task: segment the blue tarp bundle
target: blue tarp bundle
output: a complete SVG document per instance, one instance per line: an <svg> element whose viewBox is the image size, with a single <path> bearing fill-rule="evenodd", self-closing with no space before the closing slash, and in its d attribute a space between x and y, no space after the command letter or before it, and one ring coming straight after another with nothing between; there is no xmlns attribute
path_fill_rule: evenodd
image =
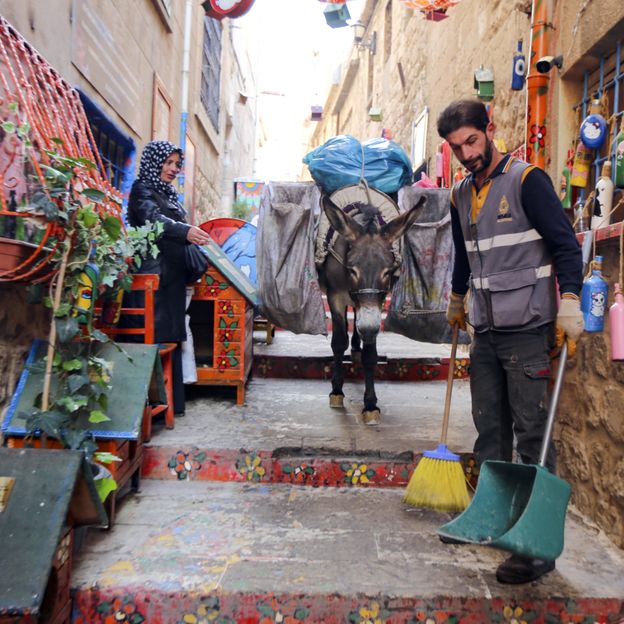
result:
<svg viewBox="0 0 624 624"><path fill-rule="evenodd" d="M393 193L412 182L412 173L411 162L403 149L395 142L380 137L361 143L351 135L340 135L330 139L324 144L311 151L303 158L303 162L308 165L312 178L329 194L342 187L360 183L362 174L370 187L386 193Z"/></svg>

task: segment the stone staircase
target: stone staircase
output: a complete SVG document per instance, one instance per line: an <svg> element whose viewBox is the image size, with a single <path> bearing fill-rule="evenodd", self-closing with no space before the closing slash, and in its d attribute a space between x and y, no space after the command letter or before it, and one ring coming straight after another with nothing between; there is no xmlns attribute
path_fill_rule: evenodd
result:
<svg viewBox="0 0 624 624"><path fill-rule="evenodd" d="M157 428L146 451L141 492L126 496L119 505L116 525L109 531L90 531L74 563L74 623L93 624L120 622L159 624L228 623L369 623L380 624L526 622L618 622L624 618L624 554L573 511L568 514L565 550L554 572L527 586L511 587L498 584L493 573L506 553L470 545L442 545L435 531L450 515L408 507L401 502L404 487L423 450L436 446L442 416L445 384L438 380L380 381L377 387L383 422L372 429L360 423L363 387L356 378L345 385L345 409L332 411L328 406L329 382L317 378L299 379L293 370L290 378L254 376L248 384L246 405L236 407L231 389L193 388L189 393L186 415L172 431ZM454 386L449 447L461 454L467 474L474 479L471 450L474 439L467 380L458 380ZM294 339L279 331L270 351L256 344L256 358L319 357L328 340ZM394 344L379 349L391 365L399 357L442 364L449 346Z"/></svg>

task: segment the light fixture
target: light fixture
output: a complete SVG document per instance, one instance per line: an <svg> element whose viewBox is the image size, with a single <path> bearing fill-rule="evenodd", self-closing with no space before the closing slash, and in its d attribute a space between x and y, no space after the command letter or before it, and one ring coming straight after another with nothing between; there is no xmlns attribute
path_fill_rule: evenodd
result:
<svg viewBox="0 0 624 624"><path fill-rule="evenodd" d="M350 25L353 29L354 44L361 49L368 49L372 55L376 53L376 31L373 31L368 42L364 42L364 37L366 26L359 20Z"/></svg>

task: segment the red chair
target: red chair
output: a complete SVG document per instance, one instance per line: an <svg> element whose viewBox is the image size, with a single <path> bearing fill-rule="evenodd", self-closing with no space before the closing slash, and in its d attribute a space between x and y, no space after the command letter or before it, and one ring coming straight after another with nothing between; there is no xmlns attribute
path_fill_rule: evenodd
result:
<svg viewBox="0 0 624 624"><path fill-rule="evenodd" d="M155 344L154 331L154 294L159 285L159 276L155 274L134 274L131 290L144 292L144 302L143 307L121 307L121 315L137 317L142 319L142 323L135 327L128 328L99 324L99 329L119 342L123 342L123 336L143 336L142 343L147 344ZM143 440L147 442L151 439L152 419L165 411L165 425L167 429L174 429L172 354L177 345L173 343L164 343L159 345L159 352L161 359L167 404L146 404L142 426ZM96 307L96 316L101 310Z"/></svg>

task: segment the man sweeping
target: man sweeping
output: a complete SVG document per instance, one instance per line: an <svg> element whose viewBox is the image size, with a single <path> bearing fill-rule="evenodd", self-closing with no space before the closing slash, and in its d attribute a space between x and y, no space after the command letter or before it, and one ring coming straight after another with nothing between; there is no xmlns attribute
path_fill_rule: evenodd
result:
<svg viewBox="0 0 624 624"><path fill-rule="evenodd" d="M537 464L547 416L549 379L551 375L550 353L555 343L560 346L567 340L569 356L574 355L576 343L584 328L579 298L582 283L582 264L581 249L548 176L543 170L499 152L493 143L494 127L483 104L476 100L460 100L450 104L439 116L436 127L470 175L454 186L451 195L451 212L455 257L452 279L452 293L447 311L448 323L466 329L465 298L470 289L468 321L475 330L470 352L471 362L470 379L473 417L477 433L474 451L479 465L486 460L511 461L515 436L517 453L525 464ZM496 577L499 582L516 584L533 581L555 568L555 562L512 555L497 568ZM545 466L554 473L555 453L551 446ZM558 311L554 278L558 281L561 299Z"/></svg>

